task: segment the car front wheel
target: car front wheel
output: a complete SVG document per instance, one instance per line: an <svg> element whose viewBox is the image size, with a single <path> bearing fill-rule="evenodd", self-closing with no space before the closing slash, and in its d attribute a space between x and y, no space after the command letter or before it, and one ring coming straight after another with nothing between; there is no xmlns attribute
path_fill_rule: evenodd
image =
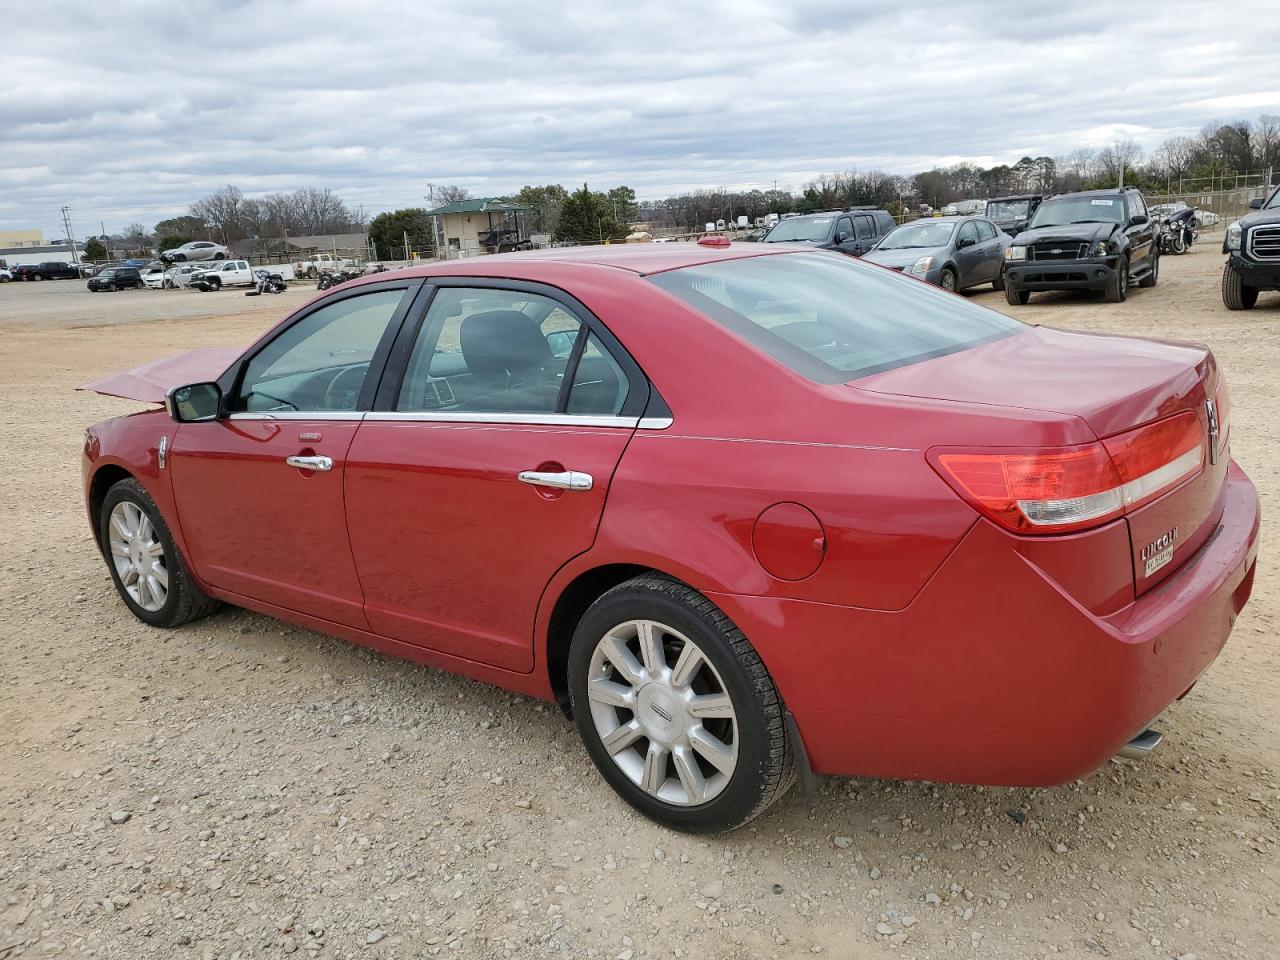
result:
<svg viewBox="0 0 1280 960"><path fill-rule="evenodd" d="M792 748L787 735L782 700L760 658L741 631L709 600L682 583L656 573L631 579L604 594L587 611L574 634L569 659L569 686L575 724L596 767L617 793L641 813L669 827L698 834L731 830L761 813L788 790L794 779Z"/></svg>
<svg viewBox="0 0 1280 960"><path fill-rule="evenodd" d="M1129 264L1127 259L1122 259L1104 291L1106 302L1117 303L1125 301L1128 292L1129 282Z"/></svg>
<svg viewBox="0 0 1280 960"><path fill-rule="evenodd" d="M1245 284L1242 274L1228 263L1224 269L1221 288L1224 305L1230 310L1241 310L1252 309L1257 303L1259 288Z"/></svg>
<svg viewBox="0 0 1280 960"><path fill-rule="evenodd" d="M1009 305L1026 305L1029 301L1030 291L1024 290L1018 290L1006 284L1005 288L1006 300Z"/></svg>
<svg viewBox="0 0 1280 960"><path fill-rule="evenodd" d="M118 481L106 494L99 517L99 538L116 589L132 613L140 620L152 626L174 627L209 614L218 605L190 580L164 519L143 486L132 478Z"/></svg>

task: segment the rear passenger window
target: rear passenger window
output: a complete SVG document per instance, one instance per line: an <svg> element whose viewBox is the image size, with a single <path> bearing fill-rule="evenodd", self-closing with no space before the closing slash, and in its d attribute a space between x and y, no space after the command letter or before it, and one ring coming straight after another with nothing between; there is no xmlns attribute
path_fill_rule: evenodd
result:
<svg viewBox="0 0 1280 960"><path fill-rule="evenodd" d="M871 217L866 215L860 215L855 218L856 228L856 235L858 239L869 239L875 236L875 228Z"/></svg>
<svg viewBox="0 0 1280 960"><path fill-rule="evenodd" d="M448 287L437 291L410 357L396 405L397 411L493 414L499 421L504 414L618 414L626 398L627 379L616 362L578 318L553 299L525 292ZM566 390L565 379L574 368L573 381Z"/></svg>
<svg viewBox="0 0 1280 960"><path fill-rule="evenodd" d="M977 226L979 238L980 241L987 241L995 238L995 229L993 225L987 221L980 220L975 222Z"/></svg>

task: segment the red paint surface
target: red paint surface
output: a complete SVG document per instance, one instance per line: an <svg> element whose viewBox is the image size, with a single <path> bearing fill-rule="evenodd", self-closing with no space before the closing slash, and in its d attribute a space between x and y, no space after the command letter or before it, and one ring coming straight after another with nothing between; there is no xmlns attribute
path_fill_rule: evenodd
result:
<svg viewBox="0 0 1280 960"><path fill-rule="evenodd" d="M627 564L665 571L711 596L749 637L770 670L819 772L1021 784L1057 783L1093 769L1196 680L1220 649L1249 591L1257 549L1258 503L1252 484L1226 457L1128 517L1065 536L1016 536L979 517L927 463L933 447L1049 447L1088 443L1181 410L1202 411L1218 372L1205 348L1032 329L978 348L845 384L817 385L799 377L644 280L642 272L731 257L787 253L672 244L640 249L595 248L433 265L410 274L503 277L544 282L571 292L619 337L674 413L665 430L341 421L243 421L177 426L158 412L108 421L91 429L86 446L85 483L104 467L128 469L151 491L202 586L222 599L539 697L552 695L546 646L554 603L577 578L607 564ZM517 472L550 464L593 474L593 491L549 496L513 479ZM1136 553L1174 524L1181 529L1174 561L1147 582L1135 575ZM333 456L333 472L308 476L283 464L284 456L306 451ZM170 468L158 471L155 445L169 435ZM172 369L141 378L170 387ZM188 366L193 381L220 371Z"/></svg>

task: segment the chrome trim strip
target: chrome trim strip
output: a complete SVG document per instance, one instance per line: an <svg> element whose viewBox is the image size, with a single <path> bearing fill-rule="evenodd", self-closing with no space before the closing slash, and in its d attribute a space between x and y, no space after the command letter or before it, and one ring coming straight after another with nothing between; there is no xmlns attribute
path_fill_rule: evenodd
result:
<svg viewBox="0 0 1280 960"><path fill-rule="evenodd" d="M358 422L364 419L368 414L355 411L284 411L262 412L255 411L230 413L226 419L233 420L278 421L310 421L314 420L329 421L347 421Z"/></svg>
<svg viewBox="0 0 1280 960"><path fill-rule="evenodd" d="M647 430L664 430L670 427L674 423L673 418L669 417L641 417L638 424L638 429Z"/></svg>
<svg viewBox="0 0 1280 960"><path fill-rule="evenodd" d="M583 427L611 427L635 429L640 422L639 418L614 416L528 413L501 414L493 413L441 412L424 411L416 412L380 412L368 412L364 417L366 421L522 425L568 426Z"/></svg>

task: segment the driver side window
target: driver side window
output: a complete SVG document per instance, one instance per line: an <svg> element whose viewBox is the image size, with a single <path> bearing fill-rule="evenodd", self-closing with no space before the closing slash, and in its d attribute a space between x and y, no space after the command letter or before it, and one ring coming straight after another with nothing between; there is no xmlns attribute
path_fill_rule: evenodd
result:
<svg viewBox="0 0 1280 960"><path fill-rule="evenodd" d="M968 240L976 243L978 238L977 228L974 221L966 221L961 227L956 242Z"/></svg>
<svg viewBox="0 0 1280 960"><path fill-rule="evenodd" d="M249 361L234 408L240 412L317 412L354 411L373 355L406 292L397 288L346 298L319 308L285 330Z"/></svg>

